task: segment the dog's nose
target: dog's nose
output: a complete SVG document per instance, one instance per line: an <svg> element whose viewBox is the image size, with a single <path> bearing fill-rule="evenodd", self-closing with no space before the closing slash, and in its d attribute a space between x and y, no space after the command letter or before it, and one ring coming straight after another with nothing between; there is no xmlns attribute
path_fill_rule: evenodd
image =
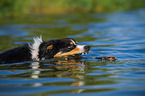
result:
<svg viewBox="0 0 145 96"><path fill-rule="evenodd" d="M87 51L91 50L90 49L90 47L91 46L88 45L84 46L84 49Z"/></svg>

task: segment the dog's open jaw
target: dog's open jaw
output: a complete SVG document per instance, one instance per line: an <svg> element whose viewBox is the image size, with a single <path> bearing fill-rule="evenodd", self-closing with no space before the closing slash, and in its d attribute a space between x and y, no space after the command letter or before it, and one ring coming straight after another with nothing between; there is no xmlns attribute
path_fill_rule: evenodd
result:
<svg viewBox="0 0 145 96"><path fill-rule="evenodd" d="M37 37L33 38L34 42L32 45L30 45L32 57L33 60L37 60L38 62L39 58L38 59L39 52L39 48L40 44L44 41L42 41L42 36L39 37L41 38Z"/></svg>
<svg viewBox="0 0 145 96"><path fill-rule="evenodd" d="M86 45L77 45L77 44L72 38L71 41L75 46L76 44L76 48L75 48L72 50L68 52L63 52L61 51L54 55L54 57L58 57L71 56L77 55L80 54L78 55L85 54L89 53L90 52L86 52L84 48Z"/></svg>
<svg viewBox="0 0 145 96"><path fill-rule="evenodd" d="M75 49L74 49L69 52L66 52L62 53L64 52L59 52L55 55L53 56L55 57L59 57L68 56L72 55L72 56L77 54L81 54L79 55L84 54L88 54L89 52L90 51L86 52L84 48L86 45L77 45Z"/></svg>

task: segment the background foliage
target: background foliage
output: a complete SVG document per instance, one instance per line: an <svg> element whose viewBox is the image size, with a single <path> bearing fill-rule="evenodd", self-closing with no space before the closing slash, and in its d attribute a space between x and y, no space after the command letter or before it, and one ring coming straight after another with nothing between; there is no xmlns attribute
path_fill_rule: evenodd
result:
<svg viewBox="0 0 145 96"><path fill-rule="evenodd" d="M0 0L0 16L4 17L7 16L12 16L16 17L17 16L21 16L35 14L57 14L74 13L94 13L107 12L111 12L117 10L121 11L130 10L134 9L141 8L145 7L145 5L144 0Z"/></svg>

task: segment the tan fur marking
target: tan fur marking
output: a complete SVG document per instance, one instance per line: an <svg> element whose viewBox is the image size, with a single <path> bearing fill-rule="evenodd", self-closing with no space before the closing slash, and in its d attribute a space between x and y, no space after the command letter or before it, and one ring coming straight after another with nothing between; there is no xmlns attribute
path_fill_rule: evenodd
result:
<svg viewBox="0 0 145 96"><path fill-rule="evenodd" d="M66 53L59 52L55 55L53 56L56 57L60 57L69 55L78 54L79 52L79 48L76 47L76 48L72 50L69 52L64 52Z"/></svg>
<svg viewBox="0 0 145 96"><path fill-rule="evenodd" d="M52 44L48 46L47 49L51 50L53 48L53 44Z"/></svg>

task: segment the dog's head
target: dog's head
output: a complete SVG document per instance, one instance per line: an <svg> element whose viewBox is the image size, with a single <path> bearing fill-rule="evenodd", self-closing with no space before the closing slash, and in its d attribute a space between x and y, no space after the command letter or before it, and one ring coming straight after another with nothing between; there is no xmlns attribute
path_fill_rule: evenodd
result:
<svg viewBox="0 0 145 96"><path fill-rule="evenodd" d="M44 42L40 39L42 38L38 38L33 40L35 41L34 43L32 46L32 47L36 47L34 46L33 45L39 45L38 54L34 54L36 56L33 56L33 53L34 50L31 51L32 55L32 59L36 59L43 60L52 58L56 57L60 57L74 55L81 54L85 54L89 53L90 49L90 46L86 45L77 45L77 42L74 40L70 38L61 39L51 40L47 42ZM34 44L37 42L39 42L39 44ZM35 49L37 48L33 48L31 49Z"/></svg>

